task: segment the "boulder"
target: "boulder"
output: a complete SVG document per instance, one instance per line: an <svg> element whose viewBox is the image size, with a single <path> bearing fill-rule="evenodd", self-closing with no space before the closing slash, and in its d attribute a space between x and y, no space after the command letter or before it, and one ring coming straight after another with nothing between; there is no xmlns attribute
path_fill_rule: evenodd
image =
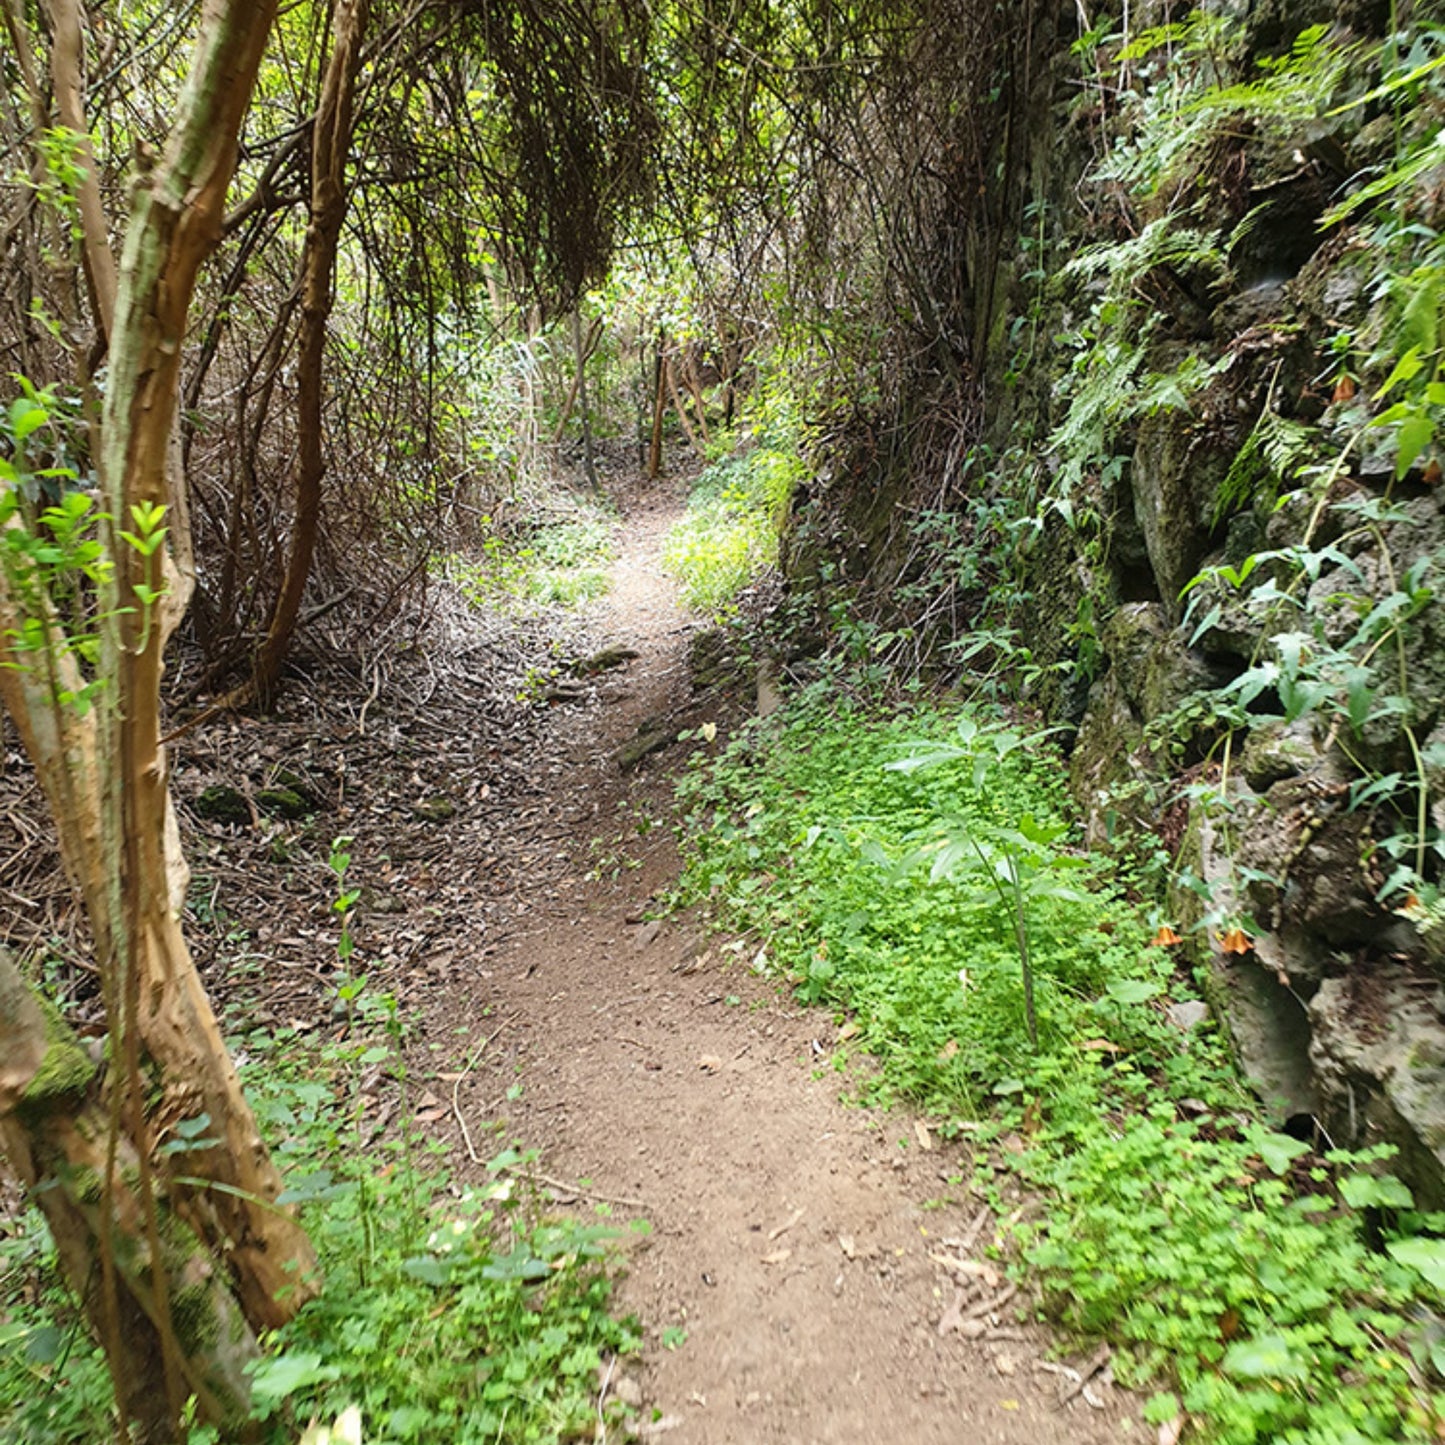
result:
<svg viewBox="0 0 1445 1445"><path fill-rule="evenodd" d="M1104 646L1126 700L1145 725L1172 711L1191 694L1213 688L1219 680L1200 654L1190 651L1180 630L1171 626L1162 603L1129 603L1118 608L1104 630Z"/></svg>
<svg viewBox="0 0 1445 1445"><path fill-rule="evenodd" d="M1320 1117L1332 1140L1340 1147L1361 1148L1385 1141L1401 1151L1393 1169L1413 1187L1419 1207L1432 1210L1445 1209L1445 990L1434 977L1393 962L1379 962L1324 982L1308 1006L1313 1035L1310 1053L1321 1098Z"/></svg>
<svg viewBox="0 0 1445 1445"><path fill-rule="evenodd" d="M1232 456L1205 445L1187 417L1174 410L1163 410L1141 422L1131 472L1135 512L1163 604L1171 624L1178 624L1185 609L1179 594L1199 570L1212 545L1206 517Z"/></svg>
<svg viewBox="0 0 1445 1445"><path fill-rule="evenodd" d="M1375 940L1384 921L1384 911L1374 897L1380 884L1366 865L1373 849L1368 812L1348 810L1349 787L1312 774L1278 781L1256 802L1240 802L1235 823L1235 872L1244 880L1243 897L1259 926L1277 932L1288 927L1323 944L1326 950L1359 946ZM1315 964L1313 947L1308 960L1285 962L1284 971L1292 978L1306 972L1301 963Z"/></svg>

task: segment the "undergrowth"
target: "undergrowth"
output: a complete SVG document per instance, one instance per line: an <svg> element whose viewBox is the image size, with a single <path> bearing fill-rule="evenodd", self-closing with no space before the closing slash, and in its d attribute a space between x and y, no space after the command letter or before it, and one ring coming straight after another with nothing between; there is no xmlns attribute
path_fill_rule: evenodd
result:
<svg viewBox="0 0 1445 1445"><path fill-rule="evenodd" d="M470 554L451 554L440 560L440 570L474 606L496 608L507 603L575 608L604 595L609 585L609 565L615 553L615 519L598 507L578 502L559 509L545 509L532 516L521 531L508 531L494 526L491 518L482 518L482 543Z"/></svg>
<svg viewBox="0 0 1445 1445"><path fill-rule="evenodd" d="M802 468L797 456L762 445L713 463L702 472L692 487L684 517L673 527L664 546L663 567L680 582L685 605L700 612L719 613L750 583L776 562L780 529L790 494Z"/></svg>
<svg viewBox="0 0 1445 1445"><path fill-rule="evenodd" d="M807 999L851 1014L850 1031L878 1062L865 1090L926 1108L942 1136L975 1142L975 1187L989 1195L1007 1170L1044 1198L1044 1210L1014 1230L1017 1268L1030 1267L1047 1313L1069 1328L1114 1342L1121 1382L1155 1388L1145 1415L1159 1425L1187 1415L1201 1438L1238 1444L1267 1440L1329 1445L1438 1438L1445 1332L1441 1326L1445 1217L1422 1214L1387 1168L1387 1151L1321 1153L1262 1124L1211 1024L1187 1029L1171 1021L1170 1006L1195 1000L1195 984L1161 945L1115 868L1072 843L1058 757L1044 741L1027 742L990 715L927 709L902 717L868 715L820 689L768 725L749 724L717 758L700 758L679 789L689 819L682 901L704 901L721 925L762 941L758 967L779 972ZM1038 1043L1032 1045L1023 989L1025 957L1033 980Z"/></svg>
<svg viewBox="0 0 1445 1445"><path fill-rule="evenodd" d="M622 1228L604 1217L591 1224L547 1213L527 1182L532 1155L504 1148L486 1164L484 1183L461 1186L411 1124L373 1143L361 1081L389 1071L405 1083L400 1059L387 1039L395 1014L388 999L361 1000L359 1012L371 1021L351 1042L313 1050L292 1031L254 1032L242 1041L244 1084L289 1182L283 1201L298 1203L326 1277L325 1291L271 1340L253 1376L259 1445L289 1445L311 1418L333 1419L347 1406L359 1406L367 1445L409 1445L413 1442L551 1442L594 1438L599 1426L599 1371L604 1358L639 1346L635 1325L612 1316L605 1250ZM33 1210L0 1226L0 1438L15 1445L99 1445L115 1438L113 1403L104 1362L63 1282L42 1218ZM187 1445L214 1445L221 1438L210 1426L196 1425ZM604 1408L609 1424L619 1415L615 1401Z"/></svg>

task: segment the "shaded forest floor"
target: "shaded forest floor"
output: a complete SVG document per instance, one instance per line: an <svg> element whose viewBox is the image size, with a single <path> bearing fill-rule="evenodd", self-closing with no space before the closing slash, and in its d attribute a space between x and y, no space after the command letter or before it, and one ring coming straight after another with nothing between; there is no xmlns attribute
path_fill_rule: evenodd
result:
<svg viewBox="0 0 1445 1445"><path fill-rule="evenodd" d="M610 1373L601 1389L635 1407L643 1433L684 1442L1105 1442L1127 1437L1135 1410L1098 1360L1083 1392L984 1253L996 1221L967 1190L968 1161L904 1116L841 1103L849 1081L830 1067L838 1030L827 1011L803 1008L747 966L758 943L707 935L686 918L652 919L678 870L671 781L692 745L663 747L624 772L617 753L642 735L739 721L752 698L696 688L688 667L690 622L658 564L663 539L682 506L673 486L617 494L622 517L611 591L582 615L539 622L440 601L424 636L312 636L307 680L294 683L274 719L222 718L179 740L174 780L193 872L189 933L230 1026L289 1027L317 1039L342 1033L332 839L351 838L347 887L357 889L351 970L397 998L408 1021L418 1129L444 1144L459 1184L511 1142L539 1151L535 1183L558 1207L649 1219L654 1232L630 1243L621 1301L646 1327L644 1354ZM4 927L12 942L72 952L70 902L35 822L42 816L25 768L9 767L3 781ZM396 1126L400 1092L382 1069L363 1088L374 1135ZM567 665L615 646L637 654L603 673ZM75 1013L100 1015L82 967L70 982Z"/></svg>

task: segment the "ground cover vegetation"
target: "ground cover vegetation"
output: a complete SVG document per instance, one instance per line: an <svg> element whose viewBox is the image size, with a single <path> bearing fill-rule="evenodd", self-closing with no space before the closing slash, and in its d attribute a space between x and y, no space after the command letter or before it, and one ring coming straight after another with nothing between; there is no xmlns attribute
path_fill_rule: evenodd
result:
<svg viewBox="0 0 1445 1445"><path fill-rule="evenodd" d="M1160 1426L1190 1418L1203 1439L1323 1442L1430 1439L1438 1427L1440 1342L1433 1314L1442 1280L1441 1216L1417 1209L1407 1188L1389 1173L1390 1150L1332 1151L1275 1131L1261 1117L1199 999L1197 981L1141 903L1135 875L1083 849L1051 740L1023 735L994 709L923 706L896 712L839 700L836 686L816 687L778 721L746 727L715 757L700 751L679 789L689 856L679 898L708 908L718 925L747 940L740 954L846 1020L838 1066L858 1047L875 1062L852 1077L860 1093L923 1107L938 1134L963 1146L956 1188L1014 1205L1019 1184L1033 1204L1003 1237L1006 1258L1039 1285L1042 1310L1066 1326L1120 1345L1119 1378L1150 1393L1145 1416Z"/></svg>

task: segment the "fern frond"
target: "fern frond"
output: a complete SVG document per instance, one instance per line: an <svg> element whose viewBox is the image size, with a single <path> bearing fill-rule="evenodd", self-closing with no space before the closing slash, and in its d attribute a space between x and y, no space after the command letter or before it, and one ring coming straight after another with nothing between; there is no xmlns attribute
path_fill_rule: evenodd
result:
<svg viewBox="0 0 1445 1445"><path fill-rule="evenodd" d="M1211 527L1218 527L1227 517L1253 503L1261 493L1271 502L1281 485L1289 482L1312 459L1316 433L1311 427L1280 416L1267 406L1236 454L1226 475L1217 488L1211 512Z"/></svg>

